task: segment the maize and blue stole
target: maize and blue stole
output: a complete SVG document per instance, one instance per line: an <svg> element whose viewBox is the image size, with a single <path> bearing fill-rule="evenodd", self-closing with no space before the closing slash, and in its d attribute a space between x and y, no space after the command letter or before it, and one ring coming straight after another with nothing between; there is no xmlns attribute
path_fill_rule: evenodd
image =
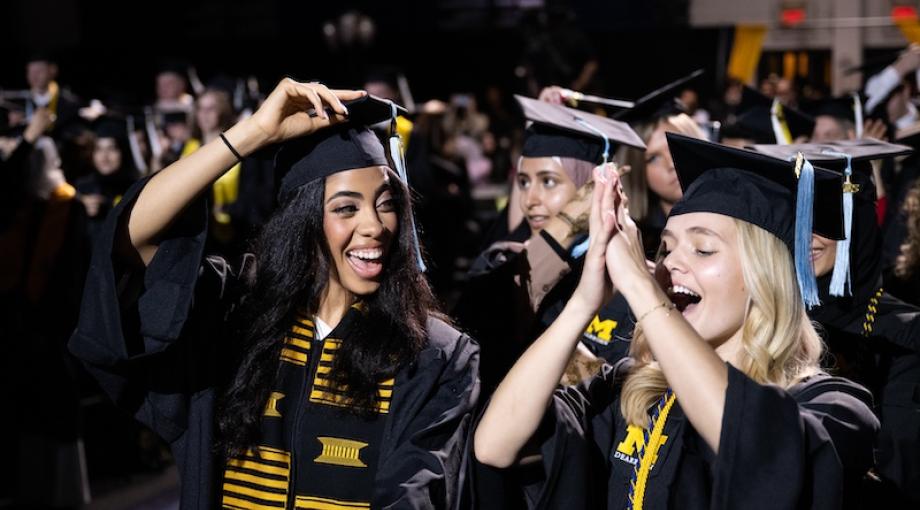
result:
<svg viewBox="0 0 920 510"><path fill-rule="evenodd" d="M652 462L656 455L655 449L651 445L660 444L661 437L670 411L677 399L669 387L661 397L649 416L649 425L644 431L644 446L638 454L638 461L635 466L630 482L630 491L628 497L627 510L642 510L647 486L648 477L653 466Z"/></svg>

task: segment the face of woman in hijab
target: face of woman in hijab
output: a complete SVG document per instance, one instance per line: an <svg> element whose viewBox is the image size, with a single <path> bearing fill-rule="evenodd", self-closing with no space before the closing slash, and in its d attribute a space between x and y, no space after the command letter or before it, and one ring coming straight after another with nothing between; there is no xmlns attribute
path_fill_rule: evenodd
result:
<svg viewBox="0 0 920 510"><path fill-rule="evenodd" d="M516 178L516 184L520 193L520 207L532 231L536 232L543 229L552 218L559 213L568 202L575 196L577 189L574 182L565 171L559 158L545 157L534 158L522 157Z"/></svg>
<svg viewBox="0 0 920 510"><path fill-rule="evenodd" d="M330 291L345 290L356 296L367 295L377 291L382 280L385 262L398 229L397 209L386 168L375 166L339 172L327 177L325 183L323 226L329 255L332 260L329 279Z"/></svg>

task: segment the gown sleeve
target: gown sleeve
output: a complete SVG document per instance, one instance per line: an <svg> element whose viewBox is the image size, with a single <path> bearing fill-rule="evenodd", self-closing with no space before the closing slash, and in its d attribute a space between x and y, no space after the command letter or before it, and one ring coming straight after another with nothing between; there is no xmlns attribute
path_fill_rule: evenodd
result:
<svg viewBox="0 0 920 510"><path fill-rule="evenodd" d="M191 407L195 399L212 392L219 355L213 345L204 338L191 334L196 321L206 321L218 314L230 294L229 287L232 273L222 260L203 257L207 224L207 209L204 198L191 204L164 236L154 257L146 268L125 267L114 253L117 231L147 180L135 184L107 217L94 247L83 296L78 324L69 341L69 349L83 364L113 401L170 443L179 438L189 425Z"/></svg>
<svg viewBox="0 0 920 510"><path fill-rule="evenodd" d="M729 377L718 453L713 462L712 509L800 508L819 509L840 508L846 481L862 475L872 466L874 438L880 424L871 411L871 397L867 390L842 378L817 376L786 391L776 387L758 384L728 364Z"/></svg>
<svg viewBox="0 0 920 510"><path fill-rule="evenodd" d="M544 420L538 432L546 478L533 507L539 509L570 508L574 509L603 508L606 504L606 460L605 455L613 441L614 427L613 404L618 396L617 387L623 374L628 370L630 359L622 359L613 365L605 364L596 376L580 384L558 388L555 392Z"/></svg>
<svg viewBox="0 0 920 510"><path fill-rule="evenodd" d="M416 368L397 377L391 418L385 433L381 461L377 476L373 508L389 509L455 509L461 506L470 446L472 413L479 395L478 367L479 361L479 348L472 339L439 321L429 321L430 346L420 354Z"/></svg>

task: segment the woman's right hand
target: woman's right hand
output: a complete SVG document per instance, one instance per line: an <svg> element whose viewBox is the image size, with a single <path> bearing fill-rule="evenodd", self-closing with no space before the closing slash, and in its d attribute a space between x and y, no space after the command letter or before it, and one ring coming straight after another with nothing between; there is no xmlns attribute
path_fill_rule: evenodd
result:
<svg viewBox="0 0 920 510"><path fill-rule="evenodd" d="M286 77L279 83L249 120L264 134L266 144L275 143L310 134L324 127L347 120L348 111L341 101L356 100L366 95L366 91L344 90L332 90L319 83L302 83ZM326 110L327 106L334 112L331 117ZM312 116L307 112L311 109L315 112Z"/></svg>
<svg viewBox="0 0 920 510"><path fill-rule="evenodd" d="M594 185L589 221L589 246L586 253L581 278L573 296L582 306L595 310L599 309L610 296L612 291L607 273L605 255L607 245L617 227L616 211L623 197L618 169L613 163L597 167L594 171Z"/></svg>

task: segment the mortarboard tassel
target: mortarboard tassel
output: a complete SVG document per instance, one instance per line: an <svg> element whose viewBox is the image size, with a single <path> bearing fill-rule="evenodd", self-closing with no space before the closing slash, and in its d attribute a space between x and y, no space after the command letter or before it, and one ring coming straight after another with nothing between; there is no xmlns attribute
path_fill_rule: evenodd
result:
<svg viewBox="0 0 920 510"><path fill-rule="evenodd" d="M401 141L396 129L396 125L397 109L395 103L392 105L391 134L389 141L390 156L396 168L398 176L409 190L408 176ZM420 244L415 223L414 217L410 217L413 240L418 267L424 273L427 269L422 257L420 249Z"/></svg>
<svg viewBox="0 0 920 510"><path fill-rule="evenodd" d="M770 110L771 114L771 125L772 125L777 144L782 145L788 145L793 142L791 132L786 121L782 103L778 99L774 99L773 103Z"/></svg>
<svg viewBox="0 0 920 510"><path fill-rule="evenodd" d="M582 118L578 117L575 117L575 121L591 130L595 132L603 139L604 143L603 161L601 165L605 167L609 160L610 144L609 138L605 133ZM571 255L573 259L577 259L583 256L588 249L590 238L586 237L584 240L574 246L571 251Z"/></svg>
<svg viewBox="0 0 920 510"><path fill-rule="evenodd" d="M608 136L604 132L593 125L591 123L580 117L575 117L574 121L582 125L598 134L602 138L604 142L604 146L603 159L602 165L606 165L609 161L610 145L610 141Z"/></svg>
<svg viewBox="0 0 920 510"><path fill-rule="evenodd" d="M858 92L852 93L854 113L855 134L857 139L861 139L863 136L864 124L863 105Z"/></svg>
<svg viewBox="0 0 920 510"><path fill-rule="evenodd" d="M142 156L138 142L134 133L135 131L135 118L129 115L125 117L127 126L126 133L132 158L136 168L142 175L146 175L148 172L147 164Z"/></svg>
<svg viewBox="0 0 920 510"><path fill-rule="evenodd" d="M807 308L820 305L816 280L810 254L813 218L814 184L814 167L800 152L796 159L796 172L798 179L796 201L794 260L799 288L804 302Z"/></svg>
<svg viewBox="0 0 920 510"><path fill-rule="evenodd" d="M856 188L851 181L852 169L852 157L846 154L835 153L833 154L846 157L847 163L844 173L845 177L845 182L843 186L843 206L845 239L837 242L835 263L830 286L830 296L843 296L847 293L852 294L850 272L850 246L852 227L853 201L853 194Z"/></svg>

